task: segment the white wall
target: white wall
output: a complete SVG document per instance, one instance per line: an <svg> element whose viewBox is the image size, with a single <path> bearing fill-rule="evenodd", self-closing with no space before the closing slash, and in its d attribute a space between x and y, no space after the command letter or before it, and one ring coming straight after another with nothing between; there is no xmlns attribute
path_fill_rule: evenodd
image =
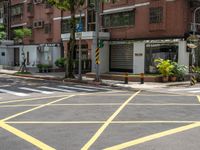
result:
<svg viewBox="0 0 200 150"><path fill-rule="evenodd" d="M186 41L179 41L178 47L179 45L178 54L178 63L184 65L189 66L189 52L186 52Z"/></svg>
<svg viewBox="0 0 200 150"><path fill-rule="evenodd" d="M108 41L104 41L104 47L100 49L100 73L104 73L109 72L109 43ZM96 43L94 39L93 41L92 50L91 54L92 52L91 57L92 55L92 72L94 72L95 74L96 70L96 64L95 55L95 51Z"/></svg>
<svg viewBox="0 0 200 150"><path fill-rule="evenodd" d="M52 56L52 63L53 67L56 67L55 62L57 59L61 57L61 48L59 47L53 47Z"/></svg>
<svg viewBox="0 0 200 150"><path fill-rule="evenodd" d="M134 43L133 58L133 73L136 74L144 73L145 59L145 43L143 42L138 41L140 42L136 42Z"/></svg>
<svg viewBox="0 0 200 150"><path fill-rule="evenodd" d="M23 60L22 53L22 49L24 49L25 56L27 59L27 52L29 52L29 60L30 64L26 66L29 67L36 67L37 61L37 46L35 45L30 45L26 46L22 47L24 46L20 46L20 61L22 64Z"/></svg>
<svg viewBox="0 0 200 150"><path fill-rule="evenodd" d="M12 66L14 62L14 52L13 48L8 48L4 46L3 48L1 45L0 50L0 65ZM5 53L5 56L2 56L2 53Z"/></svg>

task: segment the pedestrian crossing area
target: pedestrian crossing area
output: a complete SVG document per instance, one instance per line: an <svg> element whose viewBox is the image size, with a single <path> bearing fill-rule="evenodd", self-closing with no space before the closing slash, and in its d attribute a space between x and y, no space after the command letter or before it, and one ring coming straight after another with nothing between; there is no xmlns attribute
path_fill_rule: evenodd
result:
<svg viewBox="0 0 200 150"><path fill-rule="evenodd" d="M200 87L196 87L192 88L191 87L187 88L182 88L170 89L167 91L172 92L186 93L196 94L200 94Z"/></svg>
<svg viewBox="0 0 200 150"><path fill-rule="evenodd" d="M77 85L58 85L54 86L46 86L28 87L23 86L21 87L16 87L4 88L0 88L0 94L4 93L5 94L10 94L15 96L26 97L24 96L29 96L33 93L46 94L44 95L54 94L58 92L70 93L79 92L90 93L95 92L99 92L110 91L111 89L104 87L95 87L91 86Z"/></svg>

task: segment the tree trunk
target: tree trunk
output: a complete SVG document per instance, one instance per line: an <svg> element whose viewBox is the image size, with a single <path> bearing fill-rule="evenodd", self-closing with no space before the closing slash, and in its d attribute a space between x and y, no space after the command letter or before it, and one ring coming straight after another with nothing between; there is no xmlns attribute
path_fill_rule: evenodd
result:
<svg viewBox="0 0 200 150"><path fill-rule="evenodd" d="M75 11L75 10L74 6L71 10L71 18L70 22L71 28L70 35L69 48L67 52L67 58L66 56L67 60L66 67L65 77L68 78L74 78L73 69L73 53L75 49L76 40L75 36L76 28Z"/></svg>

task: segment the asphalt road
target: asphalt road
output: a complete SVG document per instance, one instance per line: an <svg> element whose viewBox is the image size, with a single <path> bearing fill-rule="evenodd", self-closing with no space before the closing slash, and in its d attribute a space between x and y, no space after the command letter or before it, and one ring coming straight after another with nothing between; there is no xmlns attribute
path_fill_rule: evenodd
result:
<svg viewBox="0 0 200 150"><path fill-rule="evenodd" d="M93 91L83 91L80 87L83 85L78 85L51 83L44 81L17 79L12 78L14 82L8 83L5 89L19 92L19 87L31 87L35 89L45 90L39 87L44 86L68 90L70 89L62 86L68 86L73 87L73 91L67 92L50 89L44 89L48 92L53 92L53 94L38 93L38 91L29 91L28 95L24 96L20 95L13 95L13 93L0 93L0 150L33 150L42 149L49 150L53 149L62 150L99 150L103 149L110 150L126 149L135 150L199 150L200 144L200 101L198 96L185 94L174 94L145 91L130 91L120 90L103 87L97 87L87 86L82 88L95 90ZM20 89L20 93L25 93L25 89ZM13 84L18 80L18 84ZM2 86L0 89L4 89Z"/></svg>

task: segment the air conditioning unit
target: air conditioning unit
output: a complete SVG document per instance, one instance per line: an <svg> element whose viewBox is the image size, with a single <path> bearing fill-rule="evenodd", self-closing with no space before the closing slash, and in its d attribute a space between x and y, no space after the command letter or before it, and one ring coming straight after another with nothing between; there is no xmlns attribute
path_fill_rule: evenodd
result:
<svg viewBox="0 0 200 150"><path fill-rule="evenodd" d="M43 2L43 0L34 0L34 4L38 4Z"/></svg>

